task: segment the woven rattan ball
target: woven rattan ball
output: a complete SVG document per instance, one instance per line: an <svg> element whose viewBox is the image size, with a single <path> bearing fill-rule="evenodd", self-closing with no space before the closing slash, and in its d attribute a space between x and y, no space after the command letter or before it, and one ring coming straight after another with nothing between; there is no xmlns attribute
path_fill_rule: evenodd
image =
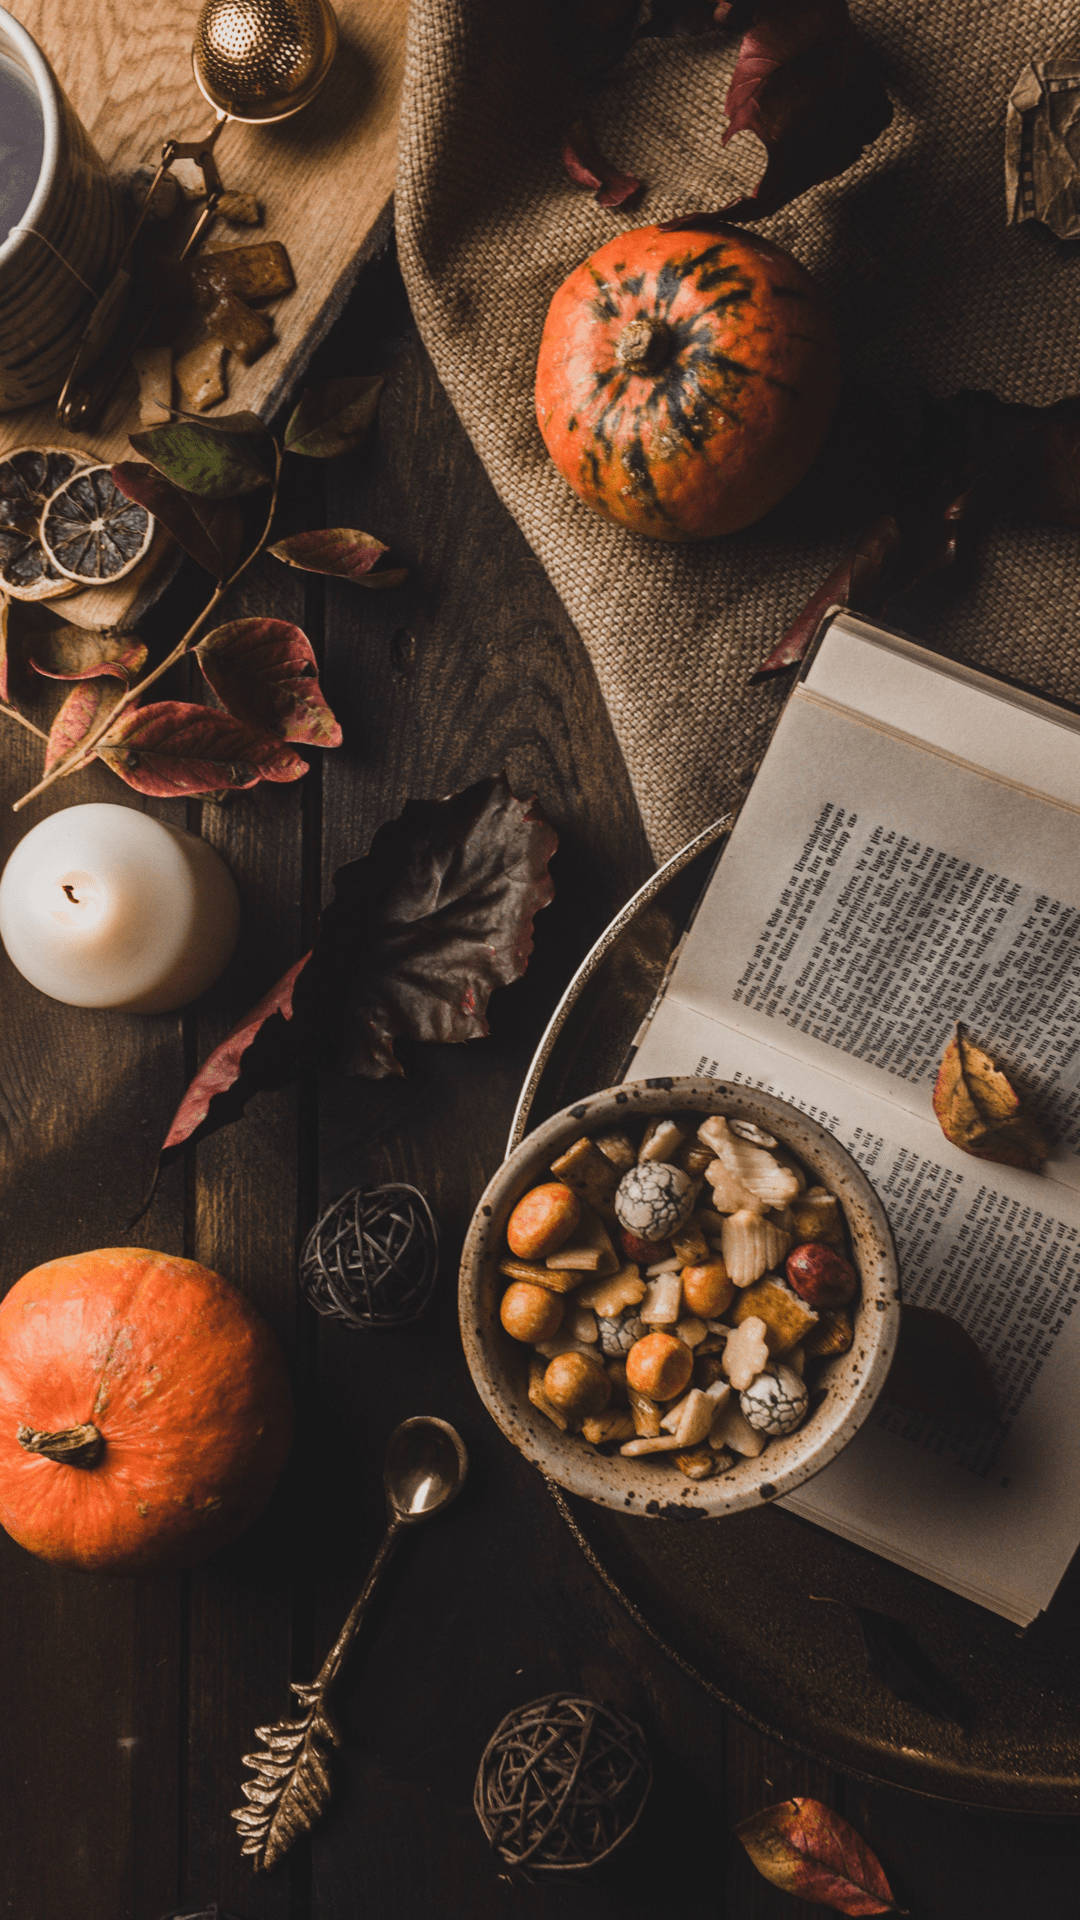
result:
<svg viewBox="0 0 1080 1920"><path fill-rule="evenodd" d="M307 1235L300 1261L300 1284L309 1302L320 1313L366 1329L402 1326L416 1319L426 1308L433 1290L438 1264L438 1229L425 1196L417 1188L401 1183L348 1191L328 1208Z"/></svg>
<svg viewBox="0 0 1080 1920"><path fill-rule="evenodd" d="M635 1722L611 1708L574 1694L548 1694L510 1713L496 1729L481 1758L474 1791L474 1806L487 1838L506 1863L517 1868L561 1870L588 1868L606 1857L631 1833L639 1818L651 1784L651 1765L642 1730Z"/></svg>

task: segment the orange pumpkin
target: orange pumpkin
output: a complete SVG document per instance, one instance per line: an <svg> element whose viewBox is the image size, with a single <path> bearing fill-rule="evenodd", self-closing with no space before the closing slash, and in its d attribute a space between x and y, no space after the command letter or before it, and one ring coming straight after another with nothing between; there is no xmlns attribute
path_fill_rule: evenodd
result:
<svg viewBox="0 0 1080 1920"><path fill-rule="evenodd" d="M541 341L536 380L537 419L549 454L572 488L598 513L637 532L672 542L729 533L758 520L803 477L824 441L839 389L839 355L823 297L810 276L789 256L763 239L734 230L668 232L654 226L627 231L598 250L566 279L551 302Z"/></svg>
<svg viewBox="0 0 1080 1920"><path fill-rule="evenodd" d="M190 1564L242 1530L265 1503L288 1453L291 1436L291 1396L283 1355L270 1328L231 1284L193 1261L143 1249L113 1248L56 1259L27 1272L0 1304L0 1523L21 1545L45 1559L79 1567L130 1570Z"/></svg>

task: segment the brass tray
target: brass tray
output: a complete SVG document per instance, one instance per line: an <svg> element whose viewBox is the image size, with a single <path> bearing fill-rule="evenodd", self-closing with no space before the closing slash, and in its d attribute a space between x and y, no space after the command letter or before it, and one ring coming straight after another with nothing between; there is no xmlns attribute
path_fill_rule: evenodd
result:
<svg viewBox="0 0 1080 1920"><path fill-rule="evenodd" d="M1054 1816L1080 1814L1080 1555L1074 1562L1050 1608L1024 1633L989 1612L775 1507L710 1520L634 1520L568 1497L549 1483L552 1497L594 1569L643 1630L711 1694L761 1730L865 1779L978 1808ZM726 823L718 822L661 869L615 918L581 966L552 1018L525 1080L509 1145L558 1108L617 1079L715 859ZM871 1608L904 1626L949 1689L962 1724L901 1701L868 1667L854 1606Z"/></svg>

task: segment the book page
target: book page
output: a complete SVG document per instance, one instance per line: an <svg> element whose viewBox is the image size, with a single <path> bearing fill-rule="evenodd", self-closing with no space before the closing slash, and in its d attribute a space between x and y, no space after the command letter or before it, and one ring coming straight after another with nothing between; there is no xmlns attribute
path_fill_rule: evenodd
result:
<svg viewBox="0 0 1080 1920"><path fill-rule="evenodd" d="M906 1301L948 1312L975 1338L994 1375L1001 1410L999 1422L971 1433L955 1435L882 1400L840 1458L781 1504L1026 1625L1049 1601L1076 1548L1080 1507L1080 1447L1074 1414L1080 1356L1080 1194L1031 1174L989 1165L952 1151L933 1121L908 1114L849 1083L667 997L655 1013L628 1070L634 1078L687 1072L740 1081L776 1094L818 1119L845 1144L871 1178L894 1228Z"/></svg>
<svg viewBox="0 0 1080 1920"><path fill-rule="evenodd" d="M672 973L667 995L900 1106L913 1116L927 1117L938 1063L958 1018L1016 1080L1056 1142L1048 1174L1080 1189L1080 817L1074 809L973 769L795 691ZM1048 736L1080 761L1075 733ZM960 1168L967 1157L940 1141L946 1164Z"/></svg>

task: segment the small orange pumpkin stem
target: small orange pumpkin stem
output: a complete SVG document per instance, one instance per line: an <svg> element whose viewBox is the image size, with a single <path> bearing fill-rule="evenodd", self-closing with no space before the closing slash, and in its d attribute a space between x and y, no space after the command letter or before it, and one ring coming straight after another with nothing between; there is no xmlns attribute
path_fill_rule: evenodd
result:
<svg viewBox="0 0 1080 1920"><path fill-rule="evenodd" d="M619 335L614 349L616 361L628 372L642 374L657 371L667 357L671 346L671 332L665 322L642 315L629 322Z"/></svg>
<svg viewBox="0 0 1080 1920"><path fill-rule="evenodd" d="M105 1446L104 1436L91 1422L76 1427L55 1432L36 1431L26 1425L19 1426L16 1437L20 1445L29 1452L40 1454L56 1463L91 1468L99 1461Z"/></svg>

